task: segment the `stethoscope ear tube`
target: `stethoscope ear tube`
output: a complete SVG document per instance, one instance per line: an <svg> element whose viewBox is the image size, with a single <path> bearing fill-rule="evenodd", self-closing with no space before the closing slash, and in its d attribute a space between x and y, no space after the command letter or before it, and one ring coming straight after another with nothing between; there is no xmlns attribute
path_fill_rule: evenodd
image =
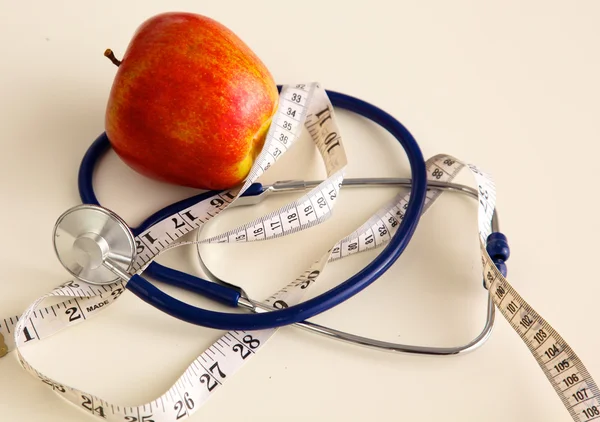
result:
<svg viewBox="0 0 600 422"><path fill-rule="evenodd" d="M481 347L491 335L495 320L495 307L491 295L488 294L485 321L481 330L471 341L455 346L438 347L429 345L423 346L385 341L358 335L308 321L297 322L292 325L314 333L351 344L391 352L423 355L446 356L469 353ZM487 249L505 276L507 268L505 262L508 257L508 245L505 237L501 238L500 253L497 243L493 240L500 236L500 225L497 211L495 208L491 223L493 233L488 238ZM351 187L393 186L409 188L412 181L406 178L345 178L341 185ZM479 192L475 189L465 185L449 182L429 181L427 189L460 193L472 198L477 202ZM264 188L273 194L283 194L305 189L309 186L318 185L319 181L294 180L275 183ZM234 285L223 280L213 273L203 258L199 243L197 250L198 261L203 273L214 282L243 291L241 287ZM240 304L254 312L266 312L275 310L269 304L250 299L243 292ZM201 241L203 229L207 226L201 226L198 230L196 236L197 241ZM485 280L482 285L485 289ZM250 306L245 305L246 301Z"/></svg>

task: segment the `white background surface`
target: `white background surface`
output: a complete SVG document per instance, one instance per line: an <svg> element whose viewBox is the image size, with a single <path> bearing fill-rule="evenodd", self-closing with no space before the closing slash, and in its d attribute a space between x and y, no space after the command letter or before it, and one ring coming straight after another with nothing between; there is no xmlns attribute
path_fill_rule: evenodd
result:
<svg viewBox="0 0 600 422"><path fill-rule="evenodd" d="M205 14L228 26L250 45L271 70L278 83L320 81L326 88L351 94L375 104L399 118L416 137L426 158L443 151L480 166L495 177L502 228L510 241L509 281L568 341L598 381L600 377L596 315L600 286L596 264L598 232L596 189L600 102L600 58L598 53L600 6L596 1L370 1L366 2L188 1L19 2L0 1L0 218L2 224L0 295L0 316L19 315L33 300L69 278L53 254L50 235L57 216L79 202L76 179L80 159L91 142L103 131L104 108L116 68L101 54L109 46L120 57L139 23L158 12L180 10ZM388 354L346 345L292 328L284 328L190 420L242 420L281 421L325 420L566 421L571 419L528 351L500 314L492 338L478 351L461 357L437 358ZM313 320L382 339L444 346L468 342L482 328L486 299L479 273L475 202L447 193L423 219L412 243L396 265L369 289L339 307ZM223 333L175 321L127 294L115 305L92 320L25 349L27 359L46 375L119 404L146 403L164 392L194 358ZM265 243L205 247L207 262L219 275L244 286L255 298L263 298L291 280L340 237L354 229L396 191L390 190L345 190L331 221L304 233ZM92 421L93 417L64 401L21 369L13 353L0 360L0 419L4 421ZM97 179L100 201L134 225L156 209L194 192L149 181L131 171L111 153L102 163ZM349 159L348 176L409 176L405 154L386 133L361 119L338 112ZM323 177L323 168L306 136L262 180ZM312 294L323 291L361 269L376 253L366 253L330 265ZM278 198L256 208L227 211L205 229L213 235L282 205L287 198ZM198 274L193 247L184 247L160 257L160 261ZM221 308L176 290L164 288L191 303ZM293 30L279 34L284 18ZM252 263L240 265L240 256L250 256Z"/></svg>

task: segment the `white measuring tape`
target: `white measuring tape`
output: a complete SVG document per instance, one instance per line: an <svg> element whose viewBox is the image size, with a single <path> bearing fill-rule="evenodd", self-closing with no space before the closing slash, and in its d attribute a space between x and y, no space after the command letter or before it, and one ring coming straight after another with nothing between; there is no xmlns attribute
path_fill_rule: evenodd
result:
<svg viewBox="0 0 600 422"><path fill-rule="evenodd" d="M319 224L330 216L341 186L347 161L332 106L324 90L317 84L300 84L282 88L278 111L269 131L263 150L257 159L244 186L209 198L158 223L136 237L138 255L133 268L139 273L158 255L174 247L196 243L242 242L265 240L287 235ZM21 316L0 320L0 357L14 349L23 368L61 396L96 417L109 421L140 422L170 422L183 419L194 413L246 362L262 347L278 329L254 331L231 331L225 334L194 361L171 387L161 396L143 405L127 406L110 403L92 394L67 386L40 373L25 360L20 349L30 343L44 339L60 330L82 322L100 312L117 300L124 290L123 283L99 286L79 281L68 281L34 302ZM486 237L491 233L491 221L495 206L495 187L490 177L472 165L467 165L450 156L440 155L431 158L427 162L428 180L450 182L466 166L475 177L479 192L478 221L484 281L496 306L528 347L574 420L580 422L600 419L600 391L578 356L551 326L524 301L495 267L485 248ZM200 242L177 242L178 238L195 229L217 215L237 199L246 188L283 155L300 134L302 127L306 127L323 158L328 176L321 184L297 200L267 215L233 230ZM315 282L327 263L386 244L397 230L408 205L409 195L398 195L355 231L335 244L316 262L291 283L265 300L275 307L290 306L300 302L308 288ZM429 190L423 213L436 201L442 191ZM44 299L63 295L67 299L59 304L43 307Z"/></svg>

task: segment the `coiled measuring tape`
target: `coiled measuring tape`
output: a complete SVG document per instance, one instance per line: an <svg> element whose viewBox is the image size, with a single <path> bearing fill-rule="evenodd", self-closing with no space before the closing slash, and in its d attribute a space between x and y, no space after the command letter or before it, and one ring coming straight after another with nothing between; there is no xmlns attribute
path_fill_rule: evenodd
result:
<svg viewBox="0 0 600 422"><path fill-rule="evenodd" d="M333 109L324 90L317 83L283 87L277 114L269 131L264 147L243 187L225 192L203 201L158 223L136 237L138 255L133 267L140 274L153 259L171 248L197 243L244 242L266 240L294 233L325 221L331 214L341 186L347 161ZM62 397L94 416L109 421L142 422L170 422L184 419L194 413L274 336L277 329L254 331L229 331L192 362L180 377L163 395L143 405L131 406L110 403L92 394L65 385L44 375L27 362L20 351L23 347L90 318L117 301L124 290L122 282L101 286L69 280L37 300L21 315L0 320L0 356L14 350L22 367ZM465 166L473 174L479 191L478 220L483 280L496 306L523 341L533 355L574 421L585 422L600 419L600 391L582 362L566 342L514 289L496 268L485 247L496 202L495 187L491 177L474 166L447 155L437 155L427 161L428 180L451 182ZM318 186L297 200L267 215L228 232L197 242L176 242L179 238L213 218L235 201L255 180L283 155L298 137L303 127L307 128L324 161L328 177ZM264 301L275 308L299 303L328 263L386 244L399 227L410 196L399 194L352 233L339 241L295 280ZM442 195L440 190L429 190L423 213ZM42 307L44 299L65 296L63 303Z"/></svg>

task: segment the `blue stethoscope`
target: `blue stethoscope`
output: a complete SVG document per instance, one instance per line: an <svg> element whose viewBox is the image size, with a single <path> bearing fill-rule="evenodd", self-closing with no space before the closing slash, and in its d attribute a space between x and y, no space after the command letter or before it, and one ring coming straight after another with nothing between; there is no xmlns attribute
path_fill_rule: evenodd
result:
<svg viewBox="0 0 600 422"><path fill-rule="evenodd" d="M411 168L411 180L404 179L404 185L410 188L410 199L403 219L397 231L382 252L360 271L334 288L302 303L284 308L246 314L218 312L192 306L165 293L138 274L131 275L118 265L120 257L131 261L132 257L122 257L128 253L111 251L110 239L103 238L101 233L114 233L119 230L127 232L128 240L143 232L153 225L170 216L218 193L214 191L205 192L170 205L152 215L136 228L130 228L115 213L100 206L93 187L93 174L99 160L110 148L110 142L104 132L92 144L82 159L78 176L78 186L83 205L75 207L63 214L57 223L55 234L62 230L62 240L71 236L69 256L80 271L71 273L84 280L79 274L92 268L107 268L126 282L125 288L150 305L176 318L193 324L221 330L257 330L292 325L299 325L323 333L319 326L306 320L338 305L357 294L376 280L389 269L405 250L417 227L423 208L428 187L425 162L420 149L414 138L402 124L386 112L364 101L342 93L326 91L333 106L351 111L369 119L383 127L398 140L406 152ZM232 307L248 307L253 311L257 311L257 303L252 300L249 307L248 300L241 289L228 283L216 283L151 262L144 271L149 277L196 293ZM372 340L330 329L325 334L351 342L404 352L432 354L453 354L474 349L487 339L491 331L494 308L490 300L488 306L486 326L479 336L469 344L453 348L438 348L400 345ZM254 183L243 193L242 198L258 197L266 191L260 183ZM469 188L459 185L439 183L437 187L464 191L469 194ZM66 267L65 246L56 247L56 235L55 246L59 259ZM135 243L129 245L135 255ZM437 188L430 181L429 188ZM110 237L117 239L120 235L116 234Z"/></svg>

